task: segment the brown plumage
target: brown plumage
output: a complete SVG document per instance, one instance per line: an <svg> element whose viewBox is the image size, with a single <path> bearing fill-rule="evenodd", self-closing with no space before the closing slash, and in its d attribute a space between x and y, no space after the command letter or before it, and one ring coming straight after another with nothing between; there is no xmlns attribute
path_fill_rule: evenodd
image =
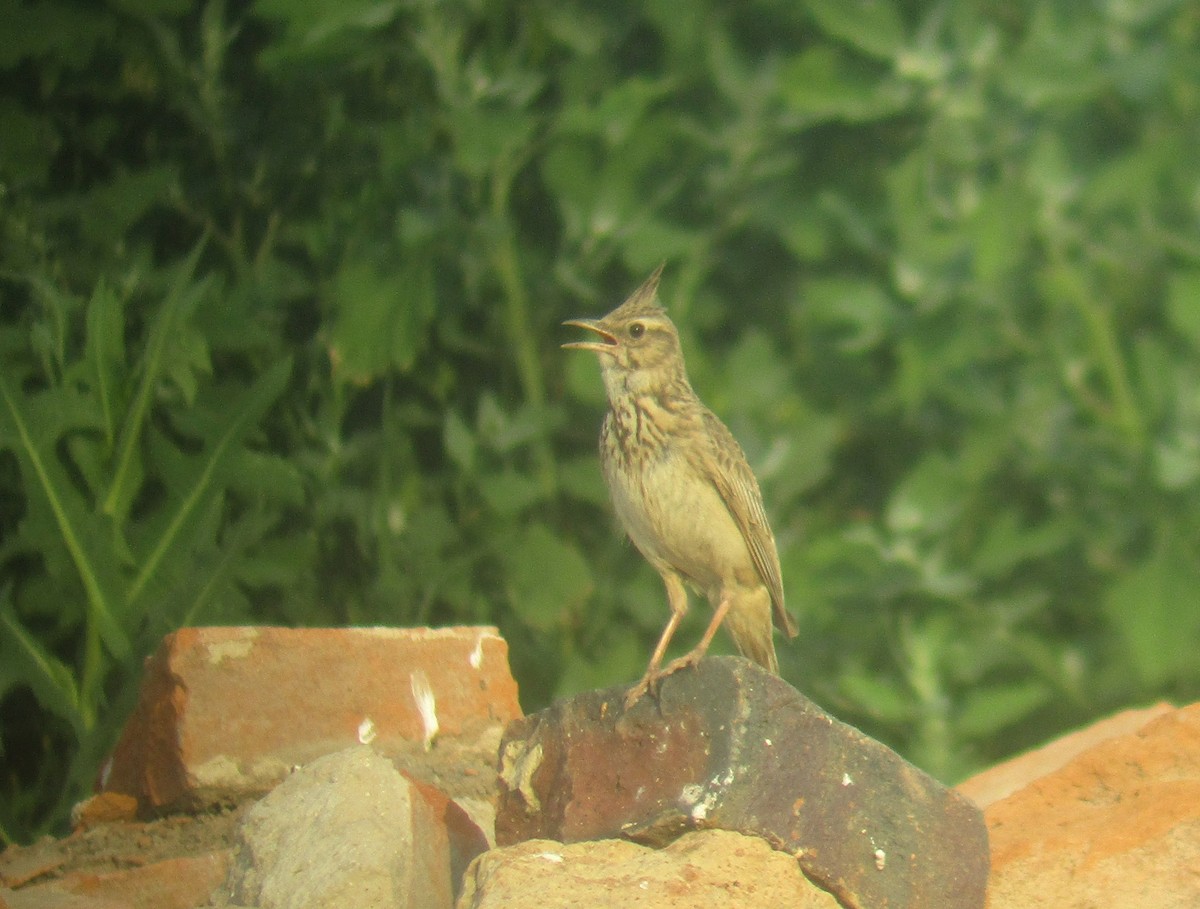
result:
<svg viewBox="0 0 1200 909"><path fill-rule="evenodd" d="M786 610L778 555L757 483L742 450L725 425L700 401L688 381L677 330L656 298L661 267L621 305L603 318L573 320L563 323L593 331L599 339L565 344L564 348L590 350L598 354L609 403L600 438L600 460L618 518L635 545L662 577L672 612L641 681L628 693L629 706L666 675L697 662L704 654L723 621L739 653L778 674L771 621L790 637L797 634L795 621ZM688 606L686 584L705 594L715 612L697 647L661 669L661 661Z"/></svg>

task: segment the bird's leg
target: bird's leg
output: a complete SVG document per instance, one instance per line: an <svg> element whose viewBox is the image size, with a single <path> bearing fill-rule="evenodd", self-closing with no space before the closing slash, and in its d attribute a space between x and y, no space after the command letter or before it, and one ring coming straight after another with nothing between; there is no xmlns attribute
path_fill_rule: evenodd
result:
<svg viewBox="0 0 1200 909"><path fill-rule="evenodd" d="M681 578L672 572L661 572L666 589L671 614L656 646L646 671L641 680L628 692L624 705L627 710L656 684L660 675L659 668L672 638L688 608L687 593Z"/></svg>
<svg viewBox="0 0 1200 909"><path fill-rule="evenodd" d="M679 670L696 665L705 654L718 630L730 609L733 601L732 593L724 593L714 612L713 617L699 642L692 650L668 664L658 675L660 679Z"/></svg>

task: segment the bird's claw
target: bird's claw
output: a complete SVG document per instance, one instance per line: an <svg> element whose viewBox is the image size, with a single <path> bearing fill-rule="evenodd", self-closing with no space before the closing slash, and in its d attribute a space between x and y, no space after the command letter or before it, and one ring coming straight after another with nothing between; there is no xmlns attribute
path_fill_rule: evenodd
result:
<svg viewBox="0 0 1200 909"><path fill-rule="evenodd" d="M630 710L644 695L649 694L657 700L659 687L663 679L680 670L694 667L704 655L702 651L693 650L674 660L661 669L650 669L628 692L625 699L625 711Z"/></svg>
<svg viewBox="0 0 1200 909"><path fill-rule="evenodd" d="M657 698L657 693L659 674L649 672L628 691L624 703L625 710L629 711L644 695L649 694Z"/></svg>
<svg viewBox="0 0 1200 909"><path fill-rule="evenodd" d="M680 670L695 667L703 656L704 653L693 650L673 660L664 667L658 675L659 680Z"/></svg>

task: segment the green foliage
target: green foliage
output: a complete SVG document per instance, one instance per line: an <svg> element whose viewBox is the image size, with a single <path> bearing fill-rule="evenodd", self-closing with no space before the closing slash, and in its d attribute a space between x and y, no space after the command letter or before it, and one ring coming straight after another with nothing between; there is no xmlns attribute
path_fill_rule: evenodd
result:
<svg viewBox="0 0 1200 909"><path fill-rule="evenodd" d="M20 840L62 822L120 728L142 659L163 633L184 623L496 623L506 635L528 709L566 692L635 678L667 611L658 579L614 532L594 452L603 394L592 358L559 351L561 319L604 312L664 260L663 298L680 324L694 384L740 438L763 484L802 637L780 647L784 676L833 710L947 780L1121 704L1200 692L1200 605L1191 594L1200 572L1200 210L1191 160L1200 139L1200 15L1183 0L1085 5L1036 0L1005 6L879 0L619 5L402 0L26 2L0 0L0 787L0 837ZM679 637L693 640L704 620L698 607Z"/></svg>
<svg viewBox="0 0 1200 909"><path fill-rule="evenodd" d="M250 381L213 380L206 338L193 327L194 312L211 293L212 282L193 279L199 247L178 266L163 299L153 298L153 318L138 349L126 348L126 317L140 296L135 288L122 297L101 281L86 304L49 285L35 285L23 318L4 328L6 348L19 348L18 337L48 340L41 360L13 356L0 367L0 445L16 460L20 507L7 517L1 556L10 571L0 604L0 655L15 669L5 689L25 684L48 716L66 725L79 750L57 783L63 800L52 810L62 814L96 772L95 760L111 742L110 698L126 699L144 653L165 632L237 601L240 564L249 544L268 528L253 512L257 501L298 502L304 498L297 473L285 460L245 448L253 429L286 385L291 365L282 359ZM83 326L82 338L71 338L63 328ZM233 497L242 498L243 516L229 508ZM22 823L21 818L5 817L5 829Z"/></svg>

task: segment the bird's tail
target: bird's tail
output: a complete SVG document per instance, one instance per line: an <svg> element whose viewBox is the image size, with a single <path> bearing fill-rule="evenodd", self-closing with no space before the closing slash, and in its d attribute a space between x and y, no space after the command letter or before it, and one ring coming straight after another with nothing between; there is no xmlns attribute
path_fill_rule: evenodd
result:
<svg viewBox="0 0 1200 909"><path fill-rule="evenodd" d="M733 603L725 619L725 625L738 652L774 674L779 675L778 662L773 640L773 628L770 597L765 587L753 593L742 594Z"/></svg>

